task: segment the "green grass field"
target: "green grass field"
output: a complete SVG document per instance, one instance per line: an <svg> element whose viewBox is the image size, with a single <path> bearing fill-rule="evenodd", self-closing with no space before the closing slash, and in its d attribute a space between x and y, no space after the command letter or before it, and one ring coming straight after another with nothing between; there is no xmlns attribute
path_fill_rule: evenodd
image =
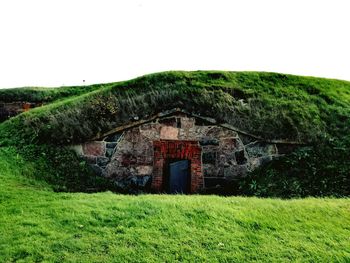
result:
<svg viewBox="0 0 350 263"><path fill-rule="evenodd" d="M285 200L277 199L265 199L238 197L147 195L134 196L113 194L109 192L91 194L75 193L55 193L46 183L30 178L35 172L32 166L18 155L13 155L10 149L1 148L0 156L0 262L185 262L350 262L350 199L314 198Z"/></svg>
<svg viewBox="0 0 350 263"><path fill-rule="evenodd" d="M350 262L350 190L349 186L350 116L350 82L263 72L235 72L198 71L194 72L165 72L147 75L130 81L81 87L7 89L0 92L0 101L31 101L44 102L45 106L23 113L0 124L0 262L327 262ZM287 139L307 143L309 147L305 147L241 180L240 194L272 197L318 196L326 198L282 199L273 198L164 195L120 195L108 191L90 194L78 192L89 188L114 190L109 180L94 175L82 161L65 146L89 140L98 134L127 123L136 116L141 119L176 107L229 124L266 139Z"/></svg>

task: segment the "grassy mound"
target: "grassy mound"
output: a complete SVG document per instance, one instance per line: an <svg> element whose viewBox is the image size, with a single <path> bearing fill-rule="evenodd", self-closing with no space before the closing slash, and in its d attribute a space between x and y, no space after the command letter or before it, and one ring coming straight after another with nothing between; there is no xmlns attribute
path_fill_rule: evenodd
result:
<svg viewBox="0 0 350 263"><path fill-rule="evenodd" d="M105 178L96 176L88 165L77 156L75 152L67 148L58 148L53 145L27 145L18 148L12 147L0 147L0 156L3 160L3 165L7 165L3 173L8 174L15 173L29 179L33 182L40 181L48 185L53 191L60 192L97 192L109 190L115 191L117 190L111 182Z"/></svg>
<svg viewBox="0 0 350 263"><path fill-rule="evenodd" d="M292 200L266 199L235 197L146 195L136 196L128 196L116 195L109 192L95 194L69 193L54 193L46 183L31 179L35 172L31 164L25 161L19 156L8 154L11 149L1 149L0 154L0 262L28 262L152 262L280 262L291 261L314 262L347 262L350 257L350 227L350 199L308 199Z"/></svg>
<svg viewBox="0 0 350 263"><path fill-rule="evenodd" d="M177 107L183 108L191 112L215 118L219 121L228 123L250 133L269 139L286 139L309 142L325 134L340 137L349 133L350 121L350 83L345 81L296 76L272 73L240 72L200 72L169 72L152 74L129 81L117 83L105 86L79 96L72 96L20 115L0 125L0 144L27 143L48 143L63 144L79 142L92 138L100 132L104 132L114 127L129 122L135 117L143 118L159 112Z"/></svg>
<svg viewBox="0 0 350 263"><path fill-rule="evenodd" d="M0 102L12 102L16 101L33 102L37 102L50 103L54 101L74 96L79 96L79 95L111 85L113 85L113 83L109 84L98 84L86 86L72 86L52 88L40 87L28 87L5 89L0 89Z"/></svg>
<svg viewBox="0 0 350 263"><path fill-rule="evenodd" d="M346 196L350 195L350 114L350 82L345 81L262 72L238 72L199 71L195 72L165 72L148 75L129 81L84 87L66 87L48 90L17 89L4 91L5 98L28 98L52 101L44 106L21 114L0 124L0 146L13 146L17 148L17 152L27 160L36 158L41 151L47 154L46 161L58 176L43 176L59 190L80 191L89 184L84 178L86 166L70 170L68 154L61 152L61 145L73 144L88 140L115 127L133 121L135 117L146 118L162 111L178 107L193 113L214 118L220 122L228 123L242 130L266 139L285 139L307 143L308 147L282 159L263 167L243 180L238 194L287 197L300 196ZM75 157L71 156L73 163L79 163ZM34 152L30 150L34 144L37 148ZM59 163L62 169L54 168Z"/></svg>

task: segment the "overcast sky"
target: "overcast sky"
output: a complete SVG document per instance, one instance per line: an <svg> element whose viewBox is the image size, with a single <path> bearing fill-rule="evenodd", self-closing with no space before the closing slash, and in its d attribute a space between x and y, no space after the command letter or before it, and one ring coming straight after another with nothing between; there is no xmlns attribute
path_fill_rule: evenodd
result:
<svg viewBox="0 0 350 263"><path fill-rule="evenodd" d="M80 85L124 80L150 73L169 70L194 70L269 71L343 79L350 80L350 0L264 0L215 0L211 1L195 0L126 0L122 1L112 0L30 0L0 0L0 87Z"/></svg>

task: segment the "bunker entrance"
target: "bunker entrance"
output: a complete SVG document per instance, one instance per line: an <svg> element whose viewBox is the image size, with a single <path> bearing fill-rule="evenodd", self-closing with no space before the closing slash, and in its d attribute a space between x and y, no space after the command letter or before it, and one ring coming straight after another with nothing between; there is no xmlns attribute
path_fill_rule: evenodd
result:
<svg viewBox="0 0 350 263"><path fill-rule="evenodd" d="M183 193L186 194L190 192L190 167L189 160L185 160L177 159L175 160L168 160L169 165L168 166L168 193L175 194L179 193Z"/></svg>

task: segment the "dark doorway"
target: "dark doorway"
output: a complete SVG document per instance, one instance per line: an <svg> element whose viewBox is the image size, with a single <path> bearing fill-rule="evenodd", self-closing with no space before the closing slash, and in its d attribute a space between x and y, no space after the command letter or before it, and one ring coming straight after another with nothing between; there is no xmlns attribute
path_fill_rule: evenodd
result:
<svg viewBox="0 0 350 263"><path fill-rule="evenodd" d="M198 193L204 186L202 166L202 150L198 141L180 140L161 140L153 142L154 148L154 161L151 188L156 192L165 192L170 193L170 164L179 161L187 160L187 167L188 165L187 176L188 179L187 184L188 189L184 188L182 192L189 194L194 193Z"/></svg>
<svg viewBox="0 0 350 263"><path fill-rule="evenodd" d="M173 160L175 161L169 163L169 193L188 193L190 188L189 186L190 180L189 164L189 160Z"/></svg>

